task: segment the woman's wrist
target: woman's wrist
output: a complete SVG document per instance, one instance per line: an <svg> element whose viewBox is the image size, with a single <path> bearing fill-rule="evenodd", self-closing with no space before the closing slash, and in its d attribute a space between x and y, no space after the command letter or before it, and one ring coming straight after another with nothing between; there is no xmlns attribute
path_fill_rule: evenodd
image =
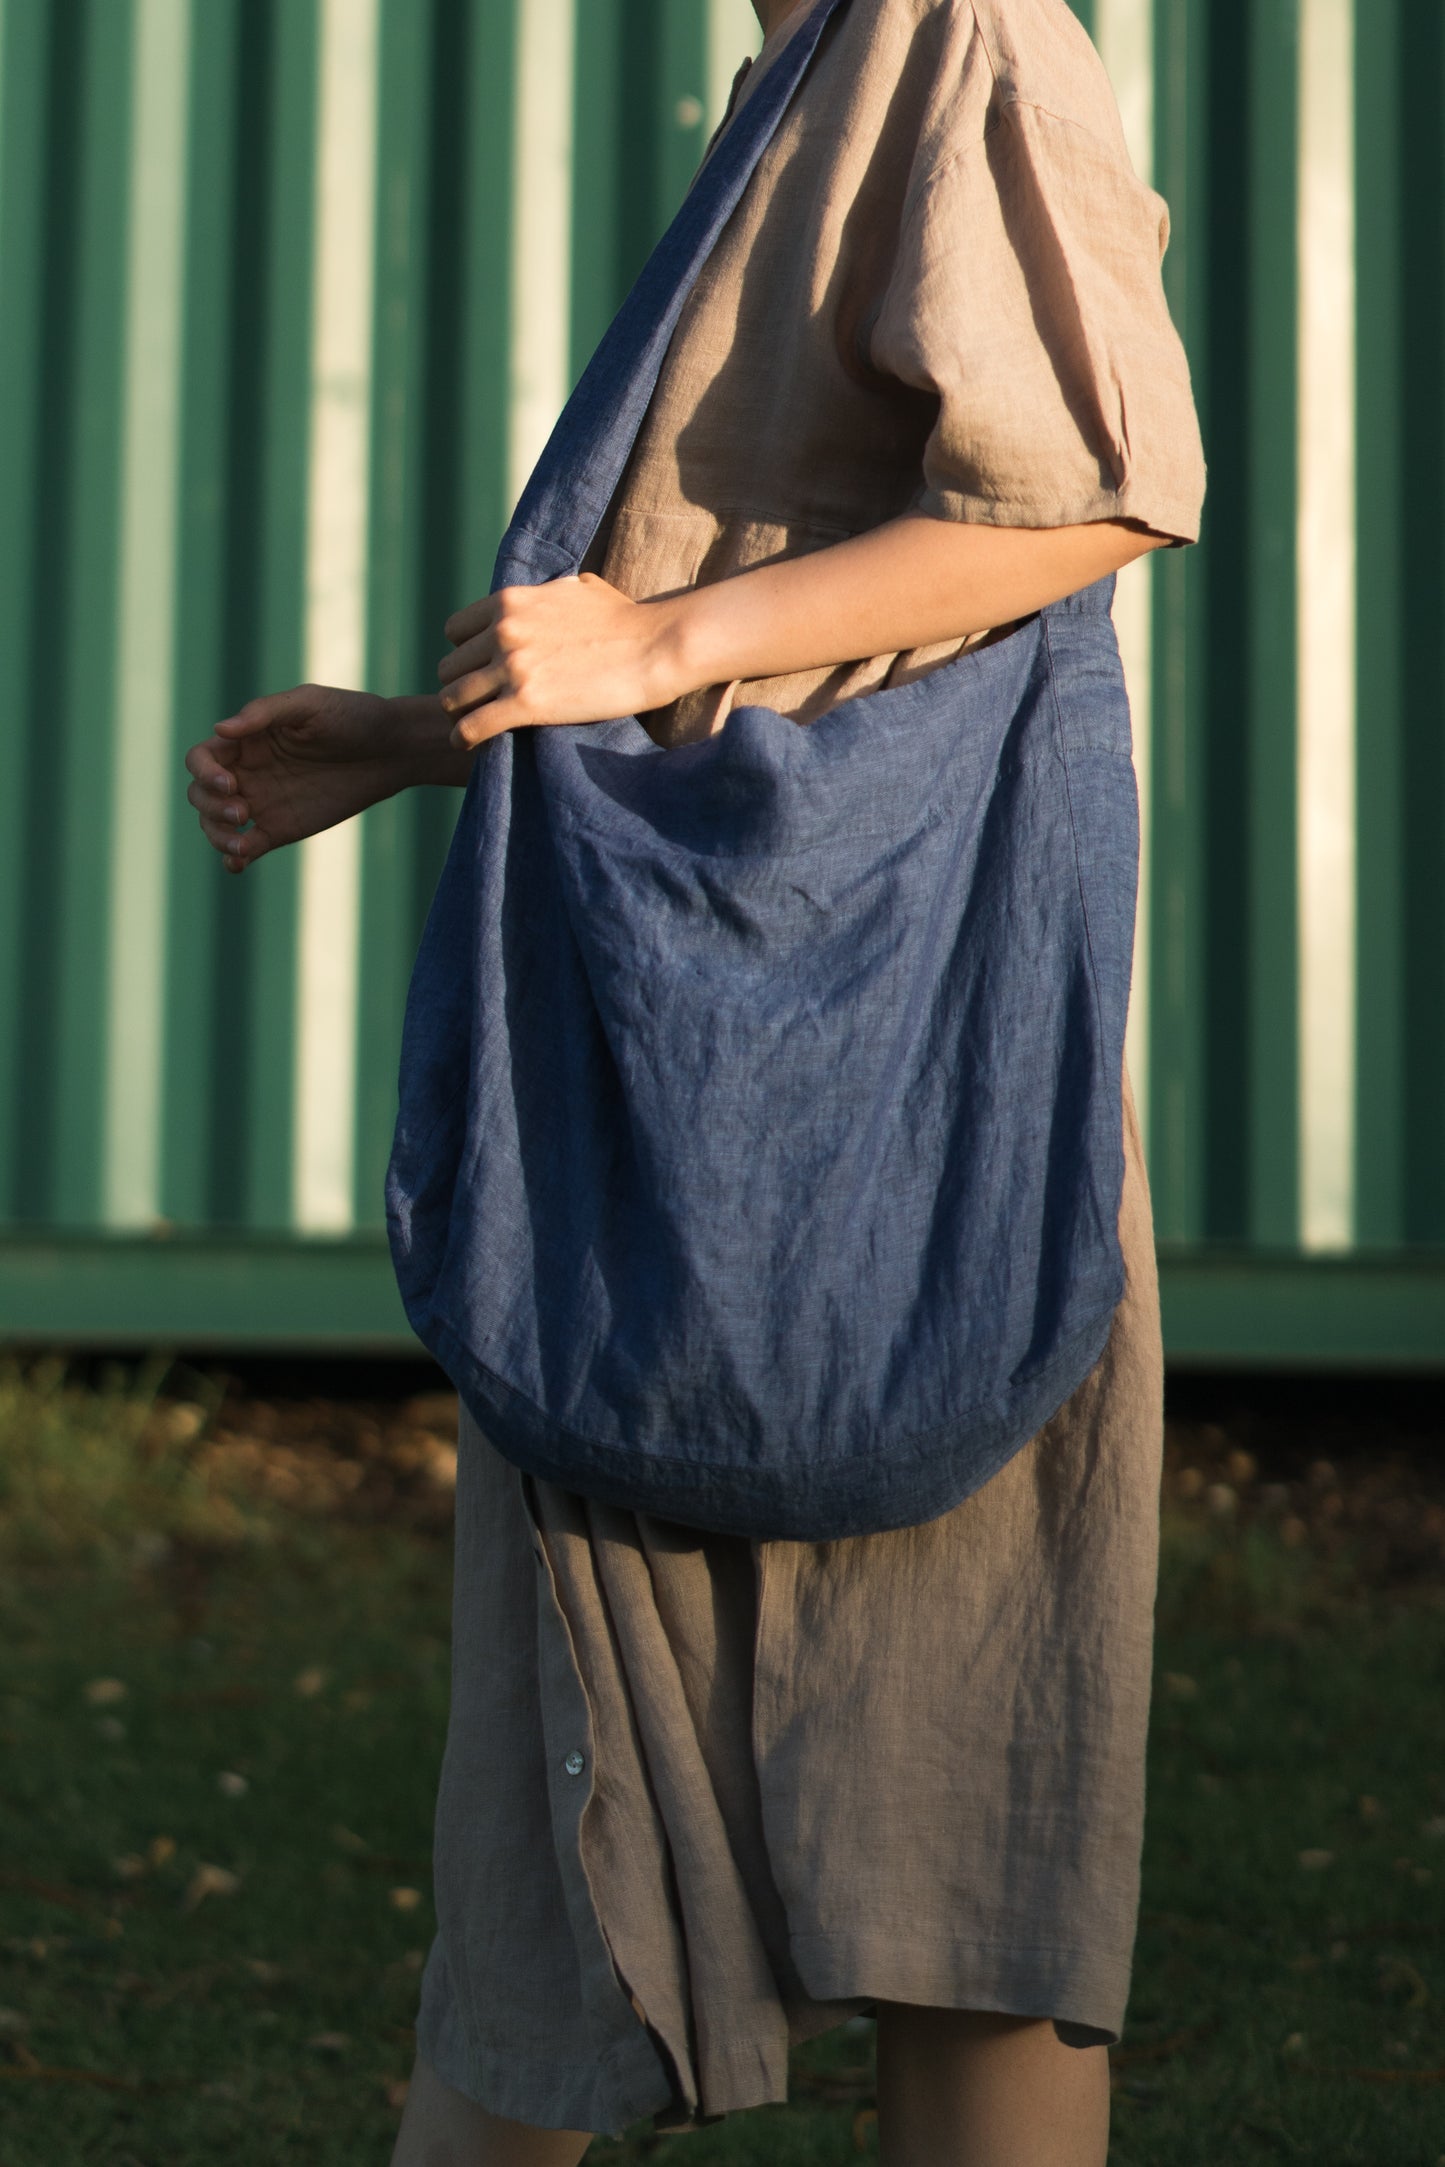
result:
<svg viewBox="0 0 1445 2167"><path fill-rule="evenodd" d="M455 719L442 705L438 694L426 695L397 695L388 701L388 742L392 746L397 777L396 790L423 785L465 787L475 758L475 748L458 748L450 741Z"/></svg>
<svg viewBox="0 0 1445 2167"><path fill-rule="evenodd" d="M692 589L676 595L646 601L636 605L647 634L639 667L638 713L662 707L707 683L704 628L700 622L697 604L701 589Z"/></svg>

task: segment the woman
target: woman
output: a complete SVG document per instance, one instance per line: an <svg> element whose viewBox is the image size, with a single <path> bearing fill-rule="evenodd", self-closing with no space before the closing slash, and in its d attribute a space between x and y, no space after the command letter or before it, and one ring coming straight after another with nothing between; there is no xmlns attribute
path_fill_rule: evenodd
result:
<svg viewBox="0 0 1445 2167"><path fill-rule="evenodd" d="M590 2139L648 2113L675 2129L785 2095L788 2045L876 2007L881 2148L891 2167L1099 2167L1108 2143L1107 2047L1121 2032L1136 1918L1161 1434L1161 1364L1147 1184L1126 1082L1120 1239L1127 1281L1102 1358L1045 1428L960 1506L923 1525L825 1543L751 1541L620 1510L519 1473L461 1413L451 1720L436 1817L437 1934L423 1980L417 2062L393 2167L567 2167ZM1204 477L1186 364L1162 296L1165 207L1134 177L1098 57L1061 0L845 0L828 18L782 119L687 297L628 465L581 576L497 592L449 620L440 697L391 700L315 686L254 700L187 755L203 830L233 872L412 783L462 784L491 736L638 714L662 747L710 736L743 703L811 723L840 701L919 677L1161 546L1195 539ZM822 0L758 0L763 52L738 78L724 131L804 31Z"/></svg>

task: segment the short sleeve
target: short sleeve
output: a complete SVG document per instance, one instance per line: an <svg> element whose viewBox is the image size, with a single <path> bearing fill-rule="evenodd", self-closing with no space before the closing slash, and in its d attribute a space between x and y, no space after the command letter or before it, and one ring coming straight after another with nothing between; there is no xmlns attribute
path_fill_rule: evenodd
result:
<svg viewBox="0 0 1445 2167"><path fill-rule="evenodd" d="M1160 269L1169 231L1165 201L1140 181L1124 155L1088 129L1022 100L1009 100L985 136L937 170L914 192L869 344L873 366L939 398L938 416L926 448L920 509L938 516L1005 526L1053 526L1128 517L1180 543L1197 539L1206 471L1186 356L1168 310Z"/></svg>

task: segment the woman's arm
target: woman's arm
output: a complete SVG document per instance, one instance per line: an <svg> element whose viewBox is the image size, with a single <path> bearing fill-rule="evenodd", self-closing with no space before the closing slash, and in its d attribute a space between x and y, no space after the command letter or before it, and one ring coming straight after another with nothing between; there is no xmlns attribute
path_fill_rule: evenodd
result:
<svg viewBox="0 0 1445 2167"><path fill-rule="evenodd" d="M939 642L1010 622L1103 576L1167 539L1121 520L1041 530L1001 529L909 516L832 547L663 599L637 604L592 575L487 596L449 621L446 634L458 644L441 668L442 694L384 700L368 694L309 685L255 699L188 752L189 798L226 868L238 873L267 852L320 831L418 783L465 786L477 745L511 726L591 721L648 710L707 684L775 675Z"/></svg>
<svg viewBox="0 0 1445 2167"><path fill-rule="evenodd" d="M321 832L414 784L465 784L475 753L451 745L452 721L436 695L387 699L365 692L325 686L305 685L250 700L237 714L216 724L210 736L189 748L184 762L192 778L187 793L204 833L229 871L238 873L270 851Z"/></svg>
<svg viewBox="0 0 1445 2167"><path fill-rule="evenodd" d="M830 547L664 598L636 603L593 575L501 590L453 616L445 628L456 649L439 667L443 706L455 720L449 742L460 751L515 726L583 722L649 711L705 685L779 675L934 644L1007 624L1096 581L1170 539L1123 519L1044 529L997 528L910 514Z"/></svg>

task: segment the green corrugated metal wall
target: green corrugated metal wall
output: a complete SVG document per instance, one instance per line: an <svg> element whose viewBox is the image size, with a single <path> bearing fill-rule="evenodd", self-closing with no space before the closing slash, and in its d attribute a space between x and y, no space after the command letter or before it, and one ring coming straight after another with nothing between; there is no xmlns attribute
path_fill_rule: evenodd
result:
<svg viewBox="0 0 1445 2167"><path fill-rule="evenodd" d="M401 1010L413 949L458 801L418 791L229 882L184 804L183 749L249 694L310 676L398 691L430 684L446 612L484 590L507 508L559 402L680 193L754 30L746 0L0 0L0 1333L358 1344L404 1332L379 1229ZM1445 9L1428 0L1097 0L1079 8L1113 73L1137 162L1172 204L1168 291L1193 364L1212 472L1205 543L1125 575L1117 613L1136 711L1147 843L1130 1057L1147 1125L1171 1350L1191 1359L1436 1361L1445 1358L1445 759L1435 634L1445 596Z"/></svg>

